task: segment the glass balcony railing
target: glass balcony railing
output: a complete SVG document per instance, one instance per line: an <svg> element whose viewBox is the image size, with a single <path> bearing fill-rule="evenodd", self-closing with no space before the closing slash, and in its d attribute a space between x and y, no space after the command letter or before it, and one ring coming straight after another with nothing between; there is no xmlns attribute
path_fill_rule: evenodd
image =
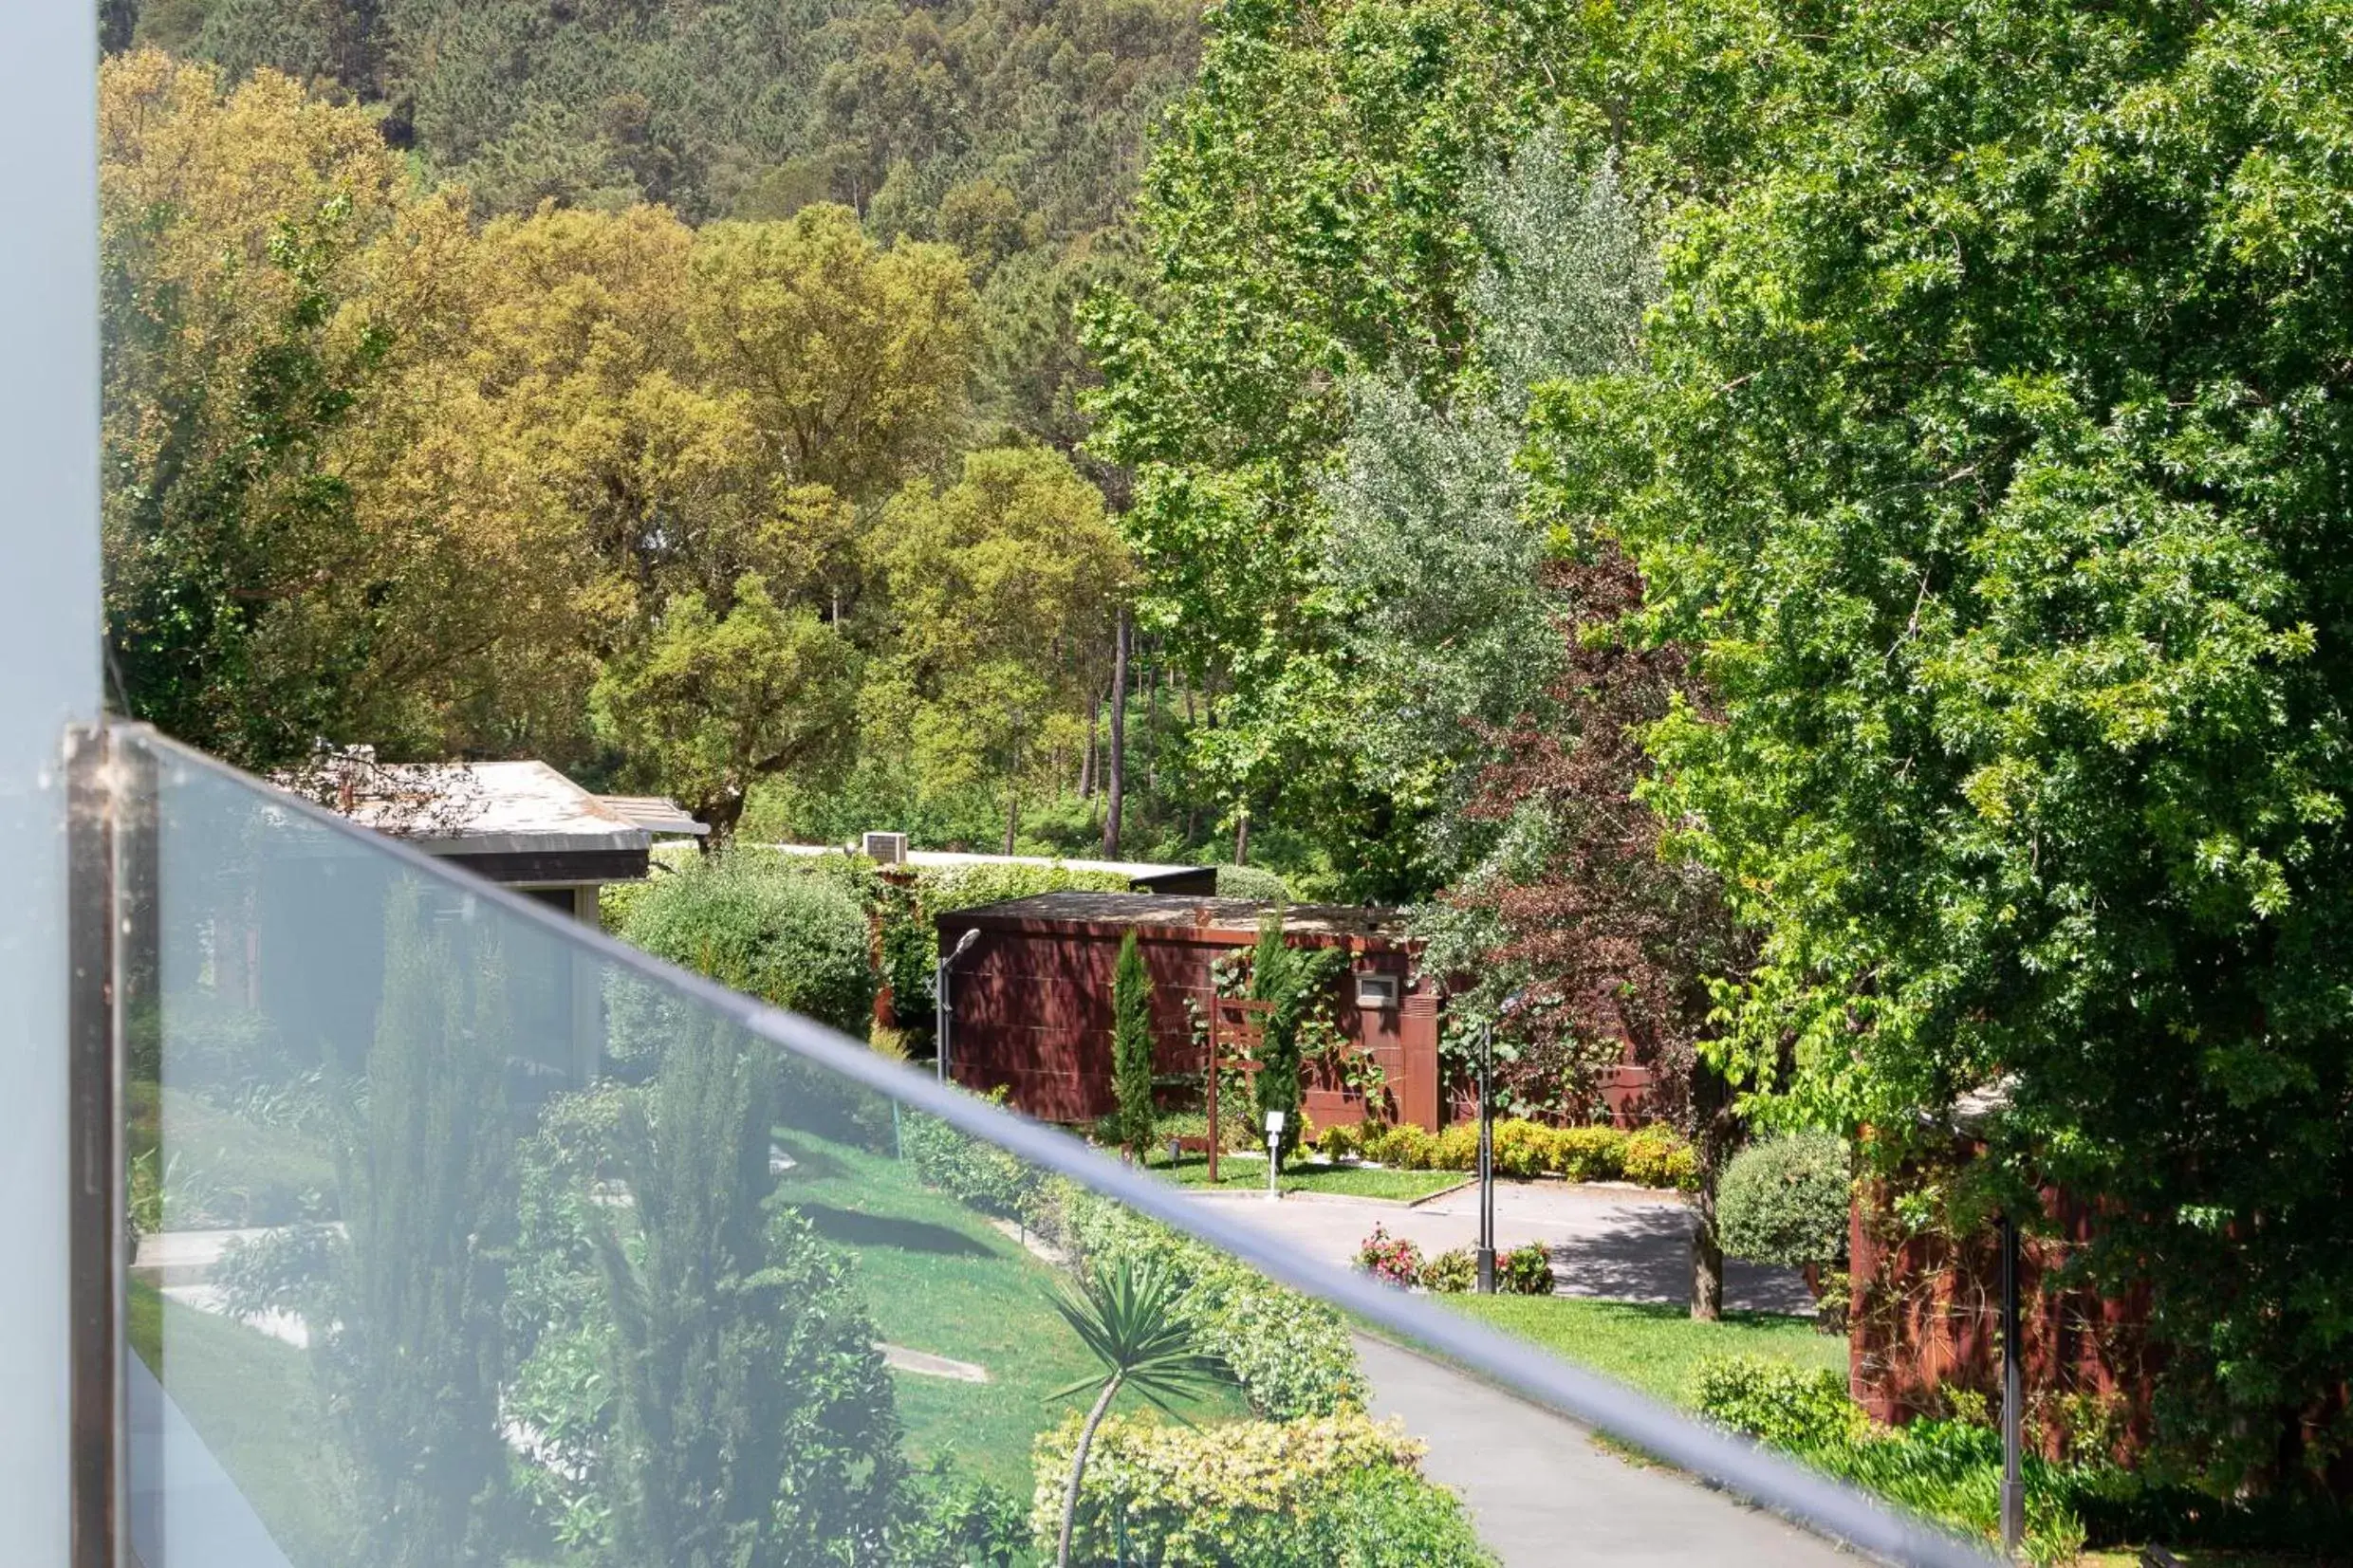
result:
<svg viewBox="0 0 2353 1568"><path fill-rule="evenodd" d="M1407 1437L1365 1414L1367 1354L1410 1350L1427 1376L1470 1392L1503 1387L1870 1552L1907 1562L1977 1562L1975 1549L1437 1307L1302 1260L1237 1217L842 1039L654 962L550 910L477 882L142 731L116 732L117 874L128 1227L127 1486L132 1550L147 1568L361 1564L975 1564L1056 1560L1091 1563L1351 1564L1362 1568L1485 1561L1474 1519L1427 1480ZM1781 1520L1741 1513L1760 1545L1789 1536ZM1074 1489L1072 1457L1092 1413L1085 1467Z"/></svg>

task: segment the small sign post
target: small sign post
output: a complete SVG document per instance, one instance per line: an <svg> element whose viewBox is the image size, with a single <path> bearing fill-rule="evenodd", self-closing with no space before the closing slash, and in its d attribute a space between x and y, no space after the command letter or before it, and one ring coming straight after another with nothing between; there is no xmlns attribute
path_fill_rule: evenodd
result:
<svg viewBox="0 0 2353 1568"><path fill-rule="evenodd" d="M1266 1134L1268 1148L1269 1178L1267 1197L1270 1202L1279 1200L1278 1173L1279 1170L1279 1153L1286 1118L1286 1114L1278 1109L1266 1113Z"/></svg>

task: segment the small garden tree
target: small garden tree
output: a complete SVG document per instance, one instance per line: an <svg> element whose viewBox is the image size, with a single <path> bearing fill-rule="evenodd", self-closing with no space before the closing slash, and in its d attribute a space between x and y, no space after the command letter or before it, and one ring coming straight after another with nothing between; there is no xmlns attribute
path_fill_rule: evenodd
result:
<svg viewBox="0 0 2353 1568"><path fill-rule="evenodd" d="M1124 934L1115 969L1112 988L1114 1082L1118 1139L1132 1159L1139 1159L1151 1145L1155 1128L1153 1098L1153 1041L1149 1010L1152 985L1134 932Z"/></svg>
<svg viewBox="0 0 2353 1568"><path fill-rule="evenodd" d="M1258 1055L1261 1066L1255 1080L1256 1108L1262 1119L1276 1111L1285 1114L1284 1129L1275 1153L1277 1164L1299 1143L1302 1091L1300 1026L1322 989L1346 962L1345 952L1336 948L1298 949L1285 941L1283 913L1279 909L1264 916L1252 959L1250 986L1251 999L1271 1004L1265 1017Z"/></svg>
<svg viewBox="0 0 2353 1568"><path fill-rule="evenodd" d="M1077 1380L1047 1397L1057 1400L1091 1388L1097 1392L1074 1449L1062 1514L1057 1559L1058 1568L1068 1568L1076 1513L1089 1451L1096 1431L1121 1388L1131 1388L1173 1415L1169 1399L1197 1395L1232 1379L1223 1364L1195 1349L1193 1323L1176 1310L1176 1287L1155 1264L1139 1268L1123 1259L1084 1276L1081 1290L1059 1297L1054 1305L1102 1364L1102 1373Z"/></svg>

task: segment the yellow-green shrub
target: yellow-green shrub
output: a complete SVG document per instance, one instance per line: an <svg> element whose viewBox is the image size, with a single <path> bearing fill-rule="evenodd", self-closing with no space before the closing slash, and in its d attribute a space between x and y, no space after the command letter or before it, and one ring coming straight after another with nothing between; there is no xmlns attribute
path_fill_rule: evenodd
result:
<svg viewBox="0 0 2353 1568"><path fill-rule="evenodd" d="M1476 1164L1478 1136L1475 1122L1458 1122L1445 1128L1437 1134L1433 1152L1430 1168L1439 1170L1473 1170Z"/></svg>
<svg viewBox="0 0 2353 1568"><path fill-rule="evenodd" d="M1472 1568L1490 1563L1455 1497L1419 1476L1421 1447L1398 1425L1353 1413L1289 1423L1250 1421L1193 1429L1127 1416L1111 1416L1098 1430L1082 1485L1071 1559L1108 1562L1122 1539L1128 1559L1166 1568L1211 1568L1241 1562L1259 1568ZM1064 1495L1081 1417L1075 1412L1038 1438L1031 1526L1040 1546L1049 1548L1058 1537Z"/></svg>
<svg viewBox="0 0 2353 1568"><path fill-rule="evenodd" d="M1498 1122L1493 1132L1493 1150L1495 1169L1502 1176L1524 1179L1531 1177L1547 1169L1553 1143L1552 1130L1523 1119L1513 1118Z"/></svg>
<svg viewBox="0 0 2353 1568"><path fill-rule="evenodd" d="M1696 1158L1690 1146L1671 1132L1655 1128L1639 1131L1626 1138L1622 1158L1622 1171L1625 1179L1646 1186L1690 1190L1697 1185Z"/></svg>
<svg viewBox="0 0 2353 1568"><path fill-rule="evenodd" d="M1623 1172L1623 1153L1627 1135L1617 1129L1601 1125L1551 1129L1548 1169L1573 1181L1618 1179Z"/></svg>

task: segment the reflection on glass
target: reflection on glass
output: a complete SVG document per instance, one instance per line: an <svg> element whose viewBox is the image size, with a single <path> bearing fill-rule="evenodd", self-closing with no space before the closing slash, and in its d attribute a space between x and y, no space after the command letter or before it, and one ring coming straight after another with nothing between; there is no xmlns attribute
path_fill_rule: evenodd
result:
<svg viewBox="0 0 2353 1568"><path fill-rule="evenodd" d="M1418 1474L1414 1444L1363 1413L1364 1383L1343 1319L1204 1245L791 1056L701 1005L237 781L162 757L155 991L135 1005L134 1538L147 1564L986 1564L1055 1560L1082 1424L1114 1367L1064 1309L1085 1278L1152 1278L1162 1340L1222 1370L1165 1388L1168 1408L1117 1390L1092 1437L1071 1514L1069 1560L1418 1567L1488 1561L1457 1500Z"/></svg>

